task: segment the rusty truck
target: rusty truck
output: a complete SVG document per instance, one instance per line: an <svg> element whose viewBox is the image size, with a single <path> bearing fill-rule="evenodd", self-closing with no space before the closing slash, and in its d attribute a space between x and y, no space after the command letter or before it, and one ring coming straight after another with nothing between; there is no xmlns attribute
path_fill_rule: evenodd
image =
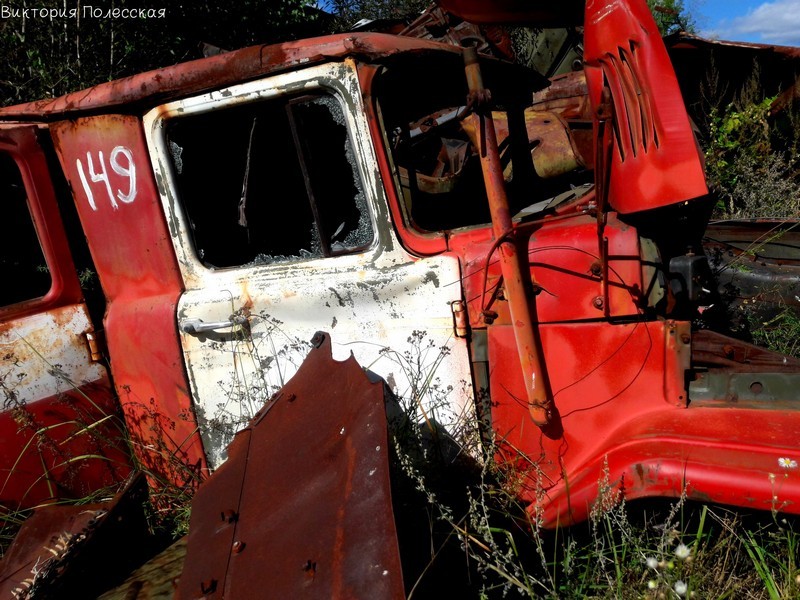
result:
<svg viewBox="0 0 800 600"><path fill-rule="evenodd" d="M800 513L798 361L728 336L704 320L721 302L701 241L713 204L704 179L703 162L666 50L643 0L592 1L548 7L495 2L490 16L479 2L452 0L442 5L472 22L535 20L546 25L568 20L583 24L582 61L555 78L465 47L406 36L361 32L247 48L99 85L95 88L0 110L0 182L8 225L1 247L0 365L2 481L0 503L21 508L80 495L128 476L131 450L145 468L182 486L219 468L236 433L288 382L307 354L315 331L325 331L336 360L353 356L371 377L381 378L396 397L412 398L418 419L434 423L470 453L490 439L495 460L529 470L518 492L548 527L585 520L604 471L627 498L678 496L749 508ZM106 415L123 414L128 442L120 445Z"/></svg>

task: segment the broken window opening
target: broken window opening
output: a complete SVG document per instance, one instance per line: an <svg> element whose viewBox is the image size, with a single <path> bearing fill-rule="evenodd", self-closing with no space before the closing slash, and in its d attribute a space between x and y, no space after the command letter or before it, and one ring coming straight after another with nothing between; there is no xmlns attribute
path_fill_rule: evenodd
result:
<svg viewBox="0 0 800 600"><path fill-rule="evenodd" d="M20 170L12 156L0 152L0 204L3 208L6 219L10 224L0 241L0 272L5 282L0 288L0 306L6 306L43 297L51 288L52 280L36 230L28 202L28 198Z"/></svg>
<svg viewBox="0 0 800 600"><path fill-rule="evenodd" d="M342 106L330 93L271 99L177 118L168 123L167 136L177 189L191 228L198 257L209 268L224 268L314 259L362 252L372 244L374 237L372 221Z"/></svg>
<svg viewBox="0 0 800 600"><path fill-rule="evenodd" d="M457 228L488 224L491 220L477 145L479 135L466 109L467 89L461 57L430 57L423 72L412 64L392 63L376 81L376 92L400 196L409 225L421 231L445 231ZM556 114L533 106L533 92L543 86L542 77L515 66L514 76L508 76L508 66L487 62L483 77L493 99L492 117L495 126L510 206L513 214L522 219L551 210L566 197L563 193L584 188L593 178L577 151L567 124ZM408 81L414 77L414 94L407 93Z"/></svg>

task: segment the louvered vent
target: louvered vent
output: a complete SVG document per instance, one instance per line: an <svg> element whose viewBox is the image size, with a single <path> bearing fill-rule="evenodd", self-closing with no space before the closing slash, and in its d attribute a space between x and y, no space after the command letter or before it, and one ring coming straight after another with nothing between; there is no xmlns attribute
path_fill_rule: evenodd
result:
<svg viewBox="0 0 800 600"><path fill-rule="evenodd" d="M617 52L607 54L601 62L606 85L610 88L615 114L613 125L617 150L623 163L629 155L635 156L659 147L659 135L651 98L640 82L638 56L635 43L630 41L629 49L618 47Z"/></svg>

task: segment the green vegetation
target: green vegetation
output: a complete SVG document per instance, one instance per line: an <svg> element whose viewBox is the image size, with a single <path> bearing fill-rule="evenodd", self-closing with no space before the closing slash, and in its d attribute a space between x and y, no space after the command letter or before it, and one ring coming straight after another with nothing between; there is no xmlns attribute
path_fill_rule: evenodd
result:
<svg viewBox="0 0 800 600"><path fill-rule="evenodd" d="M431 516L430 535L419 547L428 549L428 561L418 572L416 581L407 581L411 598L434 597L439 588L433 579L445 572L448 583L460 597L498 598L511 597L566 599L600 598L639 599L715 598L792 599L800 597L800 578L798 522L777 512L752 515L692 502L684 497L674 500L624 502L619 486L610 484L607 475L598 482L599 495L587 523L553 531L541 529L535 507L526 511L515 498L515 475L497 468L489 451L481 464L443 459L448 453L430 442L431 437L408 430L394 431L400 475L414 487L417 501L426 505Z"/></svg>
<svg viewBox="0 0 800 600"><path fill-rule="evenodd" d="M200 57L202 43L229 50L259 43L271 43L323 33L330 24L322 20L313 0L246 0L234 3L216 3L206 0L190 3L154 3L141 0L116 0L113 4L97 3L93 6L78 1L42 0L34 4L20 0L11 0L2 5L4 14L0 24L0 53L4 58L0 71L0 95L5 105L56 96L114 79Z"/></svg>
<svg viewBox="0 0 800 600"><path fill-rule="evenodd" d="M346 30L361 19L401 19L414 18L432 3L428 0L331 0L329 10L338 17L340 29Z"/></svg>
<svg viewBox="0 0 800 600"><path fill-rule="evenodd" d="M647 4L651 11L662 36L680 32L685 32L694 33L696 28L695 19L685 6L683 0L647 0Z"/></svg>
<svg viewBox="0 0 800 600"><path fill-rule="evenodd" d="M714 100L720 87L712 72L703 90L708 102L703 137L709 186L718 197L717 214L720 218L793 218L800 216L800 121L791 109L774 116L772 110L776 96L765 96L761 89L759 68L755 65L751 77L728 106L719 106Z"/></svg>

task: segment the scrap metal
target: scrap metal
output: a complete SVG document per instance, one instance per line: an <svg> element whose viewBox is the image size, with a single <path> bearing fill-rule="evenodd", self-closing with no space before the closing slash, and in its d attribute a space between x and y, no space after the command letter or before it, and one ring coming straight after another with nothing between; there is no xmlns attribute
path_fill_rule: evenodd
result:
<svg viewBox="0 0 800 600"><path fill-rule="evenodd" d="M198 492L193 501L186 561L177 592L177 598L245 598L262 596L266 590L275 598L403 598L403 581L392 507L389 474L389 447L383 382L370 382L353 357L342 363L332 360L330 336L319 332L311 341L313 348L295 375L259 412L228 448L228 459Z"/></svg>

